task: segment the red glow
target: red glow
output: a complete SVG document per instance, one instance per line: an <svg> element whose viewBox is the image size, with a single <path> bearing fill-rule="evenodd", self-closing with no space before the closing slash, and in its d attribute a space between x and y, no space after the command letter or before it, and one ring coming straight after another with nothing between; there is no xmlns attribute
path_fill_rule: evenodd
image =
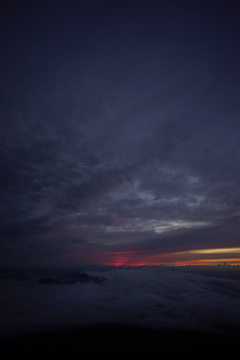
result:
<svg viewBox="0 0 240 360"><path fill-rule="evenodd" d="M240 258L197 258L199 259L190 258L186 259L182 258L182 259L170 252L168 253L158 253L146 255L143 251L121 251L117 252L109 252L104 254L106 261L104 261L103 265L119 267L120 266L140 266L147 265L151 266L164 265L174 266L197 265L212 265L223 264L236 265L240 265Z"/></svg>
<svg viewBox="0 0 240 360"><path fill-rule="evenodd" d="M76 251L68 257L66 255L66 262L71 260L71 264L81 262L85 264L112 266L116 267L133 266L141 266L146 265L153 266L164 265L169 266L202 265L215 265L219 264L240 265L240 257L227 257L221 256L222 257L213 256L216 254L197 254L176 252L176 249L172 249L167 252L145 252L144 250L110 251L106 252L90 251L85 249L78 252Z"/></svg>
<svg viewBox="0 0 240 360"><path fill-rule="evenodd" d="M139 254L137 253L142 253L142 251L120 251L116 252L109 252L105 254L107 258L111 258L105 262L104 261L104 265L111 266L119 267L120 266L139 266L144 264L142 262L134 261L134 255Z"/></svg>

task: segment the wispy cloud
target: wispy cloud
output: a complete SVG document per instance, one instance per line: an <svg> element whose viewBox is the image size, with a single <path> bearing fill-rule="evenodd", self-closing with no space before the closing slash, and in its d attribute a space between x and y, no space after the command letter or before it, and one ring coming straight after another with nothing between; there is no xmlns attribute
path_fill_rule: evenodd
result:
<svg viewBox="0 0 240 360"><path fill-rule="evenodd" d="M90 253L98 243L107 251L110 244L118 246L135 243L137 251L144 243L166 251L173 242L180 252L188 244L188 251L198 243L198 248L205 248L207 242L213 247L235 246L239 233L239 206L240 202L239 179L239 103L238 99L239 85L236 74L236 51L239 41L238 23L232 10L219 5L217 14L210 6L180 8L156 3L156 8L132 8L128 6L121 12L108 8L106 12L98 6L67 5L66 9L60 5L58 14L51 5L36 14L32 12L18 18L14 27L2 32L1 39L6 46L0 65L2 84L0 151L0 216L1 258L12 262L11 247L20 246L23 263L40 254L52 252L52 243L61 252L64 244L66 253L75 253L75 245L69 239L83 237Z"/></svg>

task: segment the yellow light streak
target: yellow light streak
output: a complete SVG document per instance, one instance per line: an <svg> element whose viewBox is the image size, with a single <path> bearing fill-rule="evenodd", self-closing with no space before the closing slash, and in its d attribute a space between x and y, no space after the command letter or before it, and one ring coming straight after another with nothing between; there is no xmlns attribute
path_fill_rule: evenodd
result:
<svg viewBox="0 0 240 360"><path fill-rule="evenodd" d="M180 252L174 253L177 254L216 254L223 253L221 254L228 253L232 253L232 254L236 253L240 253L240 247L236 248L221 248L205 249L191 250Z"/></svg>

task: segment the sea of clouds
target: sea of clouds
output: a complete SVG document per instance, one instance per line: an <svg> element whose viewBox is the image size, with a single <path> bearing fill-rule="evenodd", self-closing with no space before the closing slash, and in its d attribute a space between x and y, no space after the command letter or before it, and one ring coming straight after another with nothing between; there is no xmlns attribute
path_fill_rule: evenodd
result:
<svg viewBox="0 0 240 360"><path fill-rule="evenodd" d="M214 276L206 276L190 272L175 271L162 267L157 268L144 267L140 268L120 268L103 271L87 271L88 275L106 279L101 282L77 282L73 284L39 284L39 273L30 272L22 276L17 276L17 272L0 277L0 334L3 338L8 335L30 333L45 330L56 330L63 327L82 326L102 323L117 324L124 324L161 329L192 330L217 333L240 333L240 278L234 278Z"/></svg>

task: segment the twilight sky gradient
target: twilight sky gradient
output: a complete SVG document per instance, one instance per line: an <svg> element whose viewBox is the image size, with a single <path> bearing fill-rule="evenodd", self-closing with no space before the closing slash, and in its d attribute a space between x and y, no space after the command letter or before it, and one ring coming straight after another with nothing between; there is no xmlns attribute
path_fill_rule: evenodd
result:
<svg viewBox="0 0 240 360"><path fill-rule="evenodd" d="M131 1L42 1L7 2L1 12L0 107L1 125L0 142L0 263L4 266L26 265L73 264L116 265L208 263L213 264L220 262L240 263L240 120L240 88L239 53L240 33L238 11L231 1L145 1L136 3Z"/></svg>

